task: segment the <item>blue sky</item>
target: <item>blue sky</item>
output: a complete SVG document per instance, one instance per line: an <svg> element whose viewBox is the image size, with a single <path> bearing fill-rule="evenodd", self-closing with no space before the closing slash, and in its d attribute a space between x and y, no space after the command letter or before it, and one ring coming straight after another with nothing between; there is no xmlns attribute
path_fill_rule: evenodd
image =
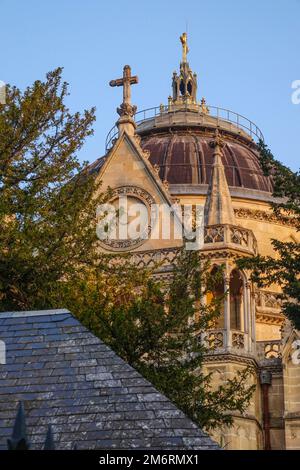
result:
<svg viewBox="0 0 300 470"><path fill-rule="evenodd" d="M115 0L111 1L95 0L0 0L1 27L0 31L1 51L0 80L17 85L22 89L37 79L43 79L46 72L59 66L64 66L63 78L70 83L70 95L68 103L72 111L97 106L97 119L94 136L89 138L79 155L81 159L92 161L103 154L106 134L118 118L115 109L121 101L121 89L107 86L110 80L121 76L123 65L130 63L133 73L139 75L139 84L132 88L132 97L139 110L165 103L171 91L172 71L179 68L180 48L179 35L188 27L190 53L189 64L198 75L198 98L205 96L208 104L227 108L246 116L260 127L268 144L277 158L294 169L299 169L300 106L292 103L292 82L300 78L300 0L212 0L208 1L196 0L183 1L173 0Z"/></svg>

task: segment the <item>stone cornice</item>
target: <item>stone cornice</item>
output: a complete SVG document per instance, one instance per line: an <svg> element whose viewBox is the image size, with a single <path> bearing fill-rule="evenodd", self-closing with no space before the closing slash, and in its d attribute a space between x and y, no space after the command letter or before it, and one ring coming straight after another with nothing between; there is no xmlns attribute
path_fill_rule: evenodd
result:
<svg viewBox="0 0 300 470"><path fill-rule="evenodd" d="M250 200L262 201L270 203L274 200L269 192L252 189L239 187L229 187L230 193L233 198L238 198ZM208 184L170 184L169 189L172 196L178 196L185 195L192 196L201 195L206 196L208 188Z"/></svg>
<svg viewBox="0 0 300 470"><path fill-rule="evenodd" d="M293 218L286 217L282 220L278 219L274 213L256 209L240 208L238 209L234 209L235 216L238 218L245 219L261 220L273 224L287 226L295 227L297 222L293 220Z"/></svg>
<svg viewBox="0 0 300 470"><path fill-rule="evenodd" d="M281 326L284 322L285 319L283 315L279 313L269 313L257 310L261 308L260 307L256 307L256 321L260 323L270 324L274 325L278 325Z"/></svg>
<svg viewBox="0 0 300 470"><path fill-rule="evenodd" d="M258 367L258 364L255 357L238 355L230 353L213 353L209 354L209 353L205 355L204 359L204 363L210 363L214 362L218 363L223 362L229 363L243 364L247 366L251 366L255 368L257 371Z"/></svg>

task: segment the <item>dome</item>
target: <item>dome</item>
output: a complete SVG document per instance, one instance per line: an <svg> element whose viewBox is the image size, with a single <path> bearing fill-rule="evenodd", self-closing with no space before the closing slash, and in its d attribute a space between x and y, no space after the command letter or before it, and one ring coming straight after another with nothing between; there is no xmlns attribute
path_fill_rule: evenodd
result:
<svg viewBox="0 0 300 470"><path fill-rule="evenodd" d="M143 149L150 152L150 160L153 165L158 165L160 169L159 174L162 180L175 185L190 185L209 184L213 160L213 150L209 144L214 134L204 129L187 128L177 128L173 127L164 131L153 128L150 132L144 133L138 130L142 138L141 143ZM237 140L223 132L222 136L225 144L222 150L223 154L223 163L228 184L231 187L245 188L267 192L272 192L271 180L264 175L259 163L258 157L254 144L244 139Z"/></svg>
<svg viewBox="0 0 300 470"><path fill-rule="evenodd" d="M253 122L241 115L227 109L207 105L203 97L199 103L197 99L197 74L193 73L187 60L187 36L185 32L180 38L182 45L182 56L179 73L175 71L172 78L172 95L168 99L168 104L137 112L134 117L136 132L140 136L142 149L149 152L150 163L159 167L160 178L172 185L179 185L170 192L175 192L180 185L209 185L213 161L213 149L209 145L217 129L224 141L224 146L222 150L222 160L228 185L230 187L268 193L272 192L272 180L264 175L260 165L255 141L264 140L261 131ZM107 136L106 145L106 152L110 148L119 131L114 127Z"/></svg>

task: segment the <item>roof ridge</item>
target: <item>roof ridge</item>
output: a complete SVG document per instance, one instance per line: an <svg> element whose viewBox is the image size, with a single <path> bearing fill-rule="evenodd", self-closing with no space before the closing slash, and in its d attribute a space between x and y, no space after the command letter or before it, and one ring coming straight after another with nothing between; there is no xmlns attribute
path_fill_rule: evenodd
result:
<svg viewBox="0 0 300 470"><path fill-rule="evenodd" d="M49 309L47 310L42 310L16 311L4 312L0 312L0 319L9 318L28 317L35 316L56 315L64 314L68 314L72 315L70 311L67 309Z"/></svg>

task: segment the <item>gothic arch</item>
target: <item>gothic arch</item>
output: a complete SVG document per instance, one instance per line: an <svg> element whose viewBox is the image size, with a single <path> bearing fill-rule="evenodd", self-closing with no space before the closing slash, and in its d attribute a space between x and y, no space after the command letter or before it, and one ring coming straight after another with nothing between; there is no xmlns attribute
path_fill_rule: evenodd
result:
<svg viewBox="0 0 300 470"><path fill-rule="evenodd" d="M244 322L245 310L244 287L244 277L239 269L236 268L231 271L230 275L229 284L229 293L230 315L230 330L244 330Z"/></svg>

